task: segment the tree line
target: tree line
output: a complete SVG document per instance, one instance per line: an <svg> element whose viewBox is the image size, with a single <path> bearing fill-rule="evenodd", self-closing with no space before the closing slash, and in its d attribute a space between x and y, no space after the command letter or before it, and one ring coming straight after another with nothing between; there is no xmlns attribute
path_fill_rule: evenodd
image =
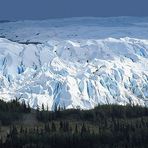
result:
<svg viewBox="0 0 148 148"><path fill-rule="evenodd" d="M14 99L16 100L12 100L9 102L5 102L2 100L0 100L0 125L8 125L12 124L12 122L16 120L20 120L22 118L22 114L26 113L30 113L31 109L28 103L27 106L25 102L19 103L18 99Z"/></svg>
<svg viewBox="0 0 148 148"><path fill-rule="evenodd" d="M10 125L10 131L7 135L5 139L0 138L0 148L148 148L148 108L146 107L126 105L127 106L115 105L99 105L93 109L89 110L74 109L70 109L66 110L56 105L54 111L48 111L43 104L41 108L37 107L37 108L34 114L39 123L39 124L34 127L28 127L20 125L19 127L14 125ZM23 107L23 103L19 105ZM24 113L24 108L19 109L23 110ZM26 113L29 113L27 109Z"/></svg>

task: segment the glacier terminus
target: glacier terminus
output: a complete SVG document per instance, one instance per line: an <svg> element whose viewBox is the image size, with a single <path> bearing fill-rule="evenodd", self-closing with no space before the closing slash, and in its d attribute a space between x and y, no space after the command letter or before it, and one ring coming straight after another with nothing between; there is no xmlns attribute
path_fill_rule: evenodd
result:
<svg viewBox="0 0 148 148"><path fill-rule="evenodd" d="M71 108L91 109L99 104L119 104L123 105L128 104L136 104L144 106L148 106L148 18L128 17L121 17L99 18L86 17L82 18L76 18L33 21L28 20L24 21L2 22L0 24L0 98L6 101L17 98L21 101L24 101L34 108L43 104L49 107L50 110L54 109L55 104L62 107Z"/></svg>

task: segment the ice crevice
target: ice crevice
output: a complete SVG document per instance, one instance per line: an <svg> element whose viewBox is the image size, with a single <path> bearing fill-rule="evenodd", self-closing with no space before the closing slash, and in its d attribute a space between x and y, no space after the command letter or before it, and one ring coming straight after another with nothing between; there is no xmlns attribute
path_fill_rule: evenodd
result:
<svg viewBox="0 0 148 148"><path fill-rule="evenodd" d="M0 92L1 98L8 100L18 97L22 101L24 100L30 104L34 108L43 104L48 105L50 109L54 109L55 104L58 106L63 106L67 108L77 108L88 109L92 108L98 104L130 104L137 104L145 106L148 106L148 53L148 40L132 38L116 38L96 39L50 40L39 45L33 44L21 44L0 38Z"/></svg>

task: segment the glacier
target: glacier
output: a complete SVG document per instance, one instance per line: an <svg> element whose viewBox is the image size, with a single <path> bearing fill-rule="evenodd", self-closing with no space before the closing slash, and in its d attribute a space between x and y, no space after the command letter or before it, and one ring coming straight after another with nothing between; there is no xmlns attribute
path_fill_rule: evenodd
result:
<svg viewBox="0 0 148 148"><path fill-rule="evenodd" d="M144 106L148 106L148 18L124 17L115 17L111 18L76 18L33 21L17 21L0 23L0 99L7 101L16 98L30 104L31 107L36 108L39 104L40 108L43 104L51 110L57 105L62 107L71 108L91 109L99 104L119 104L123 105L128 104L136 104Z"/></svg>

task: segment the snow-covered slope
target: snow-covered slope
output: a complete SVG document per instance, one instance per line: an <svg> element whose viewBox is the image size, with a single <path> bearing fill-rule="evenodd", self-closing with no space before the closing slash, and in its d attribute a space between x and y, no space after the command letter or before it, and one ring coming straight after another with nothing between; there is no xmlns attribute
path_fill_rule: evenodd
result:
<svg viewBox="0 0 148 148"><path fill-rule="evenodd" d="M79 18L55 20L35 21L24 21L4 23L0 23L0 94L1 98L7 101L16 97L26 101L34 108L38 105L41 106L42 104L47 105L50 109L54 108L55 104L69 108L78 108L89 109L94 107L99 103L103 104L114 103L122 104L131 103L148 106L148 18L134 18L123 17L119 18Z"/></svg>

